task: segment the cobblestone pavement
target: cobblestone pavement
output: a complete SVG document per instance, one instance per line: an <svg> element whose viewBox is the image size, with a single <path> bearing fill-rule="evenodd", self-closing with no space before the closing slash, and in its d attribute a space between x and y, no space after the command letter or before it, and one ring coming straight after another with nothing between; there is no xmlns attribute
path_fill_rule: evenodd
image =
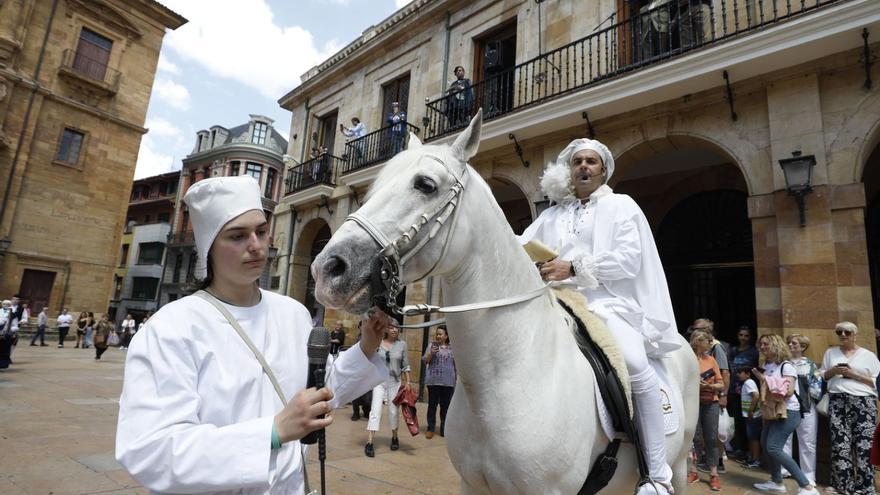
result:
<svg viewBox="0 0 880 495"><path fill-rule="evenodd" d="M14 365L0 375L0 495L147 494L116 462L113 453L119 395L121 391L124 351L115 348L107 351L100 362L95 362L93 350L49 347L30 347L24 339L13 355ZM368 495L379 494L458 494L458 478L448 459L443 438L425 439L423 433L413 438L401 428L401 449L395 453L389 450L390 433L385 422L375 441L376 457L371 459L363 455L366 421L351 422L351 407L335 411L335 422L328 430L328 450L326 466L327 493ZM744 471L730 461L729 473L722 476L723 494L752 494L751 484L766 479L766 472ZM707 476L701 473L702 481L689 487L687 494L708 494ZM319 480L315 449L307 468L314 485ZM796 483L787 479L789 493L796 493ZM422 425L426 407L419 407Z"/></svg>

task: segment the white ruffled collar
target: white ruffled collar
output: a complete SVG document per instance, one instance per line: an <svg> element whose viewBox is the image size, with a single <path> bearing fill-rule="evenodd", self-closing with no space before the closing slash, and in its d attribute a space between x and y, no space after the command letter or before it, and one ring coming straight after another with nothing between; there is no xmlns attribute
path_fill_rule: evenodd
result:
<svg viewBox="0 0 880 495"><path fill-rule="evenodd" d="M589 202L595 202L604 197L613 194L613 190L607 184L603 184L595 191L591 194L589 198ZM565 197L560 204L567 207L576 204L580 202L580 200L571 195Z"/></svg>

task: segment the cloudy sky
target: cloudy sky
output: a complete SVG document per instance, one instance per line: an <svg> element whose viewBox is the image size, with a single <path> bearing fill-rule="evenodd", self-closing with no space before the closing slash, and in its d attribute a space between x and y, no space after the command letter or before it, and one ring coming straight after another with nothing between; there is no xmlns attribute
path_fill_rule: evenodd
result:
<svg viewBox="0 0 880 495"><path fill-rule="evenodd" d="M218 124L228 128L247 122L249 113L265 115L275 120L275 127L287 138L291 114L278 106L277 100L300 83L299 76L358 37L366 28L379 22L411 0L158 0L163 4L187 18L189 23L165 36L145 126L150 130L143 138L138 159L135 179L180 169L181 160L193 149L196 131Z"/></svg>

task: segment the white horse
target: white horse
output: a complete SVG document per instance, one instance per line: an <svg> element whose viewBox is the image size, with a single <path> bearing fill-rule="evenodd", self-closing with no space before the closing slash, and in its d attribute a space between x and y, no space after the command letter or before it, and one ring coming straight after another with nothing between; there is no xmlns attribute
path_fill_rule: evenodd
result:
<svg viewBox="0 0 880 495"><path fill-rule="evenodd" d="M563 315L548 295L517 304L446 316L459 378L445 427L449 457L461 477L461 494L575 494L582 486L592 465L608 444L597 415L593 374L578 348ZM399 244L401 255L423 240L425 246L402 264L401 282L406 284L431 275L441 280L444 304L456 305L517 296L542 287L540 274L517 241L489 187L466 162L477 153L482 118L479 113L452 145L423 145L411 134L408 148L387 163L357 214L391 241L409 230L413 241ZM360 222L346 221L312 264L317 299L327 306L361 314L371 307L370 273L379 245ZM666 438L668 459L673 469L675 492L683 494L686 488L686 463L698 412L698 367L690 346L681 338L682 347L663 359L667 377L683 392L684 402L672 403L682 414L682 428ZM621 447L617 472L603 493L631 493L638 479L637 463L630 443ZM463 191L456 196L452 191L462 183ZM433 222L438 216L445 224Z"/></svg>

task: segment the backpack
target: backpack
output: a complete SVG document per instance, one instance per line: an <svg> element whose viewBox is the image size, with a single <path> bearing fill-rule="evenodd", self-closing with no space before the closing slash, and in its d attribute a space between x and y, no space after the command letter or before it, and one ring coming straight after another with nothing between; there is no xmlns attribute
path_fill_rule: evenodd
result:
<svg viewBox="0 0 880 495"><path fill-rule="evenodd" d="M807 412L811 411L812 404L809 393L802 392L798 394L798 391L808 391L810 386L808 376L797 374L797 386L798 388L795 393L800 407L800 414L802 419Z"/></svg>

